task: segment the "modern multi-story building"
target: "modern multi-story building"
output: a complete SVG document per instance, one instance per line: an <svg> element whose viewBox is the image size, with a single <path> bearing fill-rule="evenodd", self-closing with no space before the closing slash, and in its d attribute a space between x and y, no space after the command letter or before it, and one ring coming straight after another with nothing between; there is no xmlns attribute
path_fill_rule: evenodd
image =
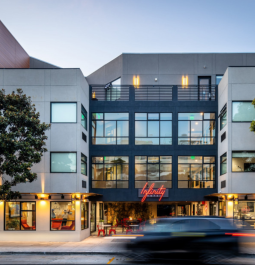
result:
<svg viewBox="0 0 255 265"><path fill-rule="evenodd" d="M85 78L79 69L63 69L30 57L26 53L4 26L0 23L0 41L13 44L4 47L16 47L16 52L0 48L0 84L8 93L20 87L25 93L30 96L41 116L41 120L51 124L51 128L48 132L47 150L41 162L33 167L32 171L38 173L38 179L31 183L17 185L14 189L20 191L22 196L19 200L0 203L0 230L1 240L78 241L90 235L96 228L98 221L102 219L113 222L122 216L133 218L141 217L145 219L159 216L216 215L238 218L255 219L254 205L255 199L255 188L252 184L255 177L254 160L255 134L249 130L250 122L255 119L255 110L251 102L255 97L255 54L247 53L123 54ZM8 224L13 220L18 220L18 224L12 232Z"/></svg>

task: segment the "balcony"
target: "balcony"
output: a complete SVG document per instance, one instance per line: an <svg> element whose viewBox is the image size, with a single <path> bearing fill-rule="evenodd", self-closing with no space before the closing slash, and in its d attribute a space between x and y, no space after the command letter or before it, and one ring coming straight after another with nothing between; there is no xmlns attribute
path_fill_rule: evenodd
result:
<svg viewBox="0 0 255 265"><path fill-rule="evenodd" d="M128 100L137 101L216 101L217 85L189 85L185 86L177 85L155 85L157 86L149 85L142 85L137 87L130 85L111 86L95 85L90 86L91 96L92 101L130 101Z"/></svg>

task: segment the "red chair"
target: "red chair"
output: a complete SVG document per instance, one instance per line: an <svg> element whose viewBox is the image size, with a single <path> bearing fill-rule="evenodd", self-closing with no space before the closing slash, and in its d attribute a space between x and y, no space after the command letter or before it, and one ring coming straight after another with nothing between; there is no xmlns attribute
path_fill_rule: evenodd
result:
<svg viewBox="0 0 255 265"><path fill-rule="evenodd" d="M30 226L27 224L27 220L26 219L22 219L24 220L21 220L21 224L24 230L35 230L35 224L34 226Z"/></svg>
<svg viewBox="0 0 255 265"><path fill-rule="evenodd" d="M101 228L102 229L99 229L99 225L97 225L98 231L98 237L102 231L103 232L103 236L105 236L105 230Z"/></svg>
<svg viewBox="0 0 255 265"><path fill-rule="evenodd" d="M75 221L72 221L72 224L69 226L64 226L60 229L63 230L74 230L75 225Z"/></svg>
<svg viewBox="0 0 255 265"><path fill-rule="evenodd" d="M117 218L116 220L116 224L115 227L122 226L122 221L120 222L119 223Z"/></svg>
<svg viewBox="0 0 255 265"><path fill-rule="evenodd" d="M142 222L142 218L137 218L137 220L141 223Z"/></svg>
<svg viewBox="0 0 255 265"><path fill-rule="evenodd" d="M63 219L52 218L51 228L53 229L60 230L61 224L62 226L62 221Z"/></svg>
<svg viewBox="0 0 255 265"><path fill-rule="evenodd" d="M116 236L116 229L114 229L113 225L109 231L109 235L111 235L112 231Z"/></svg>

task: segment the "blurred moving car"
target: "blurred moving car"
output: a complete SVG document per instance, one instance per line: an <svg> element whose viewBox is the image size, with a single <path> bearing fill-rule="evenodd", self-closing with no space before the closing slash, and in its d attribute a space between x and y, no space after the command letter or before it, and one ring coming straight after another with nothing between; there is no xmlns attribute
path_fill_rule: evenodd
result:
<svg viewBox="0 0 255 265"><path fill-rule="evenodd" d="M233 257L239 253L238 243L240 232L240 228L236 227L235 220L221 217L191 216L189 217L179 217L161 218L148 221L145 222L143 232L136 235L136 239L133 240L126 245L129 250L131 250L136 259L145 260L156 257L173 258L181 258L189 257L191 253L196 259L205 260L216 260L223 257Z"/></svg>

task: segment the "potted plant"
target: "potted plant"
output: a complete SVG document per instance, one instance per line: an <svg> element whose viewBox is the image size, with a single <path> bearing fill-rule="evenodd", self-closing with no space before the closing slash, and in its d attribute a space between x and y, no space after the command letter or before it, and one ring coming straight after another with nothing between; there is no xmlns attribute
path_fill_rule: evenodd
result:
<svg viewBox="0 0 255 265"><path fill-rule="evenodd" d="M104 224L104 220L99 220L99 228L102 229Z"/></svg>
<svg viewBox="0 0 255 265"><path fill-rule="evenodd" d="M19 224L19 220L15 219L11 220L9 220L5 223L7 223L8 230L15 230L16 228Z"/></svg>

